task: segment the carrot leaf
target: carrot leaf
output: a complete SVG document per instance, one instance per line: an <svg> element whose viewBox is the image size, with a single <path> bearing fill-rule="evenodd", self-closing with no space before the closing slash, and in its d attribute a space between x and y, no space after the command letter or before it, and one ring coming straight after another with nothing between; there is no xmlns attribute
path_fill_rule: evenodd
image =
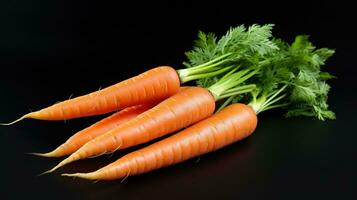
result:
<svg viewBox="0 0 357 200"><path fill-rule="evenodd" d="M334 119L335 115L328 107L327 100L330 87L326 81L327 80L335 77L326 72L321 72L321 66L325 65L326 60L333 55L334 51L326 48L316 49L308 39L308 36L297 36L291 46L279 40L275 40L280 50L272 53L267 60L265 60L260 73L255 81L257 88L251 95L251 99L250 104L254 109L258 113L274 108L283 107L287 109L287 117L303 115L316 117L321 120L330 119Z"/></svg>
<svg viewBox="0 0 357 200"><path fill-rule="evenodd" d="M281 39L274 38L272 34L273 24L259 25L255 24L248 27L242 25L229 29L225 35L218 37L214 34L200 31L192 49L186 53L187 61L183 63L187 68L178 71L182 82L196 80L197 85L209 89L216 100L225 99L220 109L231 103L242 101L251 105L257 114L264 111L277 108L283 108L287 110L286 117L302 115L307 116L314 116L321 120L334 119L335 115L329 108L327 102L330 87L326 81L335 77L327 72L321 71L322 67L335 51L327 48L316 48L309 39L307 35L298 35L291 45Z"/></svg>
<svg viewBox="0 0 357 200"><path fill-rule="evenodd" d="M213 73L221 70L224 68L235 66L248 66L260 60L263 56L279 49L275 43L271 40L272 36L271 29L272 31L273 26L272 24L262 25L257 25L255 24L247 28L243 25L234 28L230 28L225 35L224 35L218 40L214 33L205 33L200 31L198 35L198 39L195 41L193 49L185 53L188 60L183 64L188 68L179 70L178 71L182 82L185 82L193 80L198 80L197 85L204 87L209 87L217 81L217 77L225 73Z"/></svg>

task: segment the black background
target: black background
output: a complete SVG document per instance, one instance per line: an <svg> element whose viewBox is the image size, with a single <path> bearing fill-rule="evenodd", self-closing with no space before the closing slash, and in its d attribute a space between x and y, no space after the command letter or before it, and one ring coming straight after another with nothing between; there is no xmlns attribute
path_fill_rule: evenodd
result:
<svg viewBox="0 0 357 200"><path fill-rule="evenodd" d="M355 115L356 108L355 59L356 38L353 6L342 1L316 3L299 1L265 2L227 2L223 1L194 3L183 2L147 3L118 1L114 4L103 1L76 1L72 2L56 1L0 1L0 121L9 121L30 110L36 110L58 101L90 92L128 78L158 65L170 65L178 69L184 59L184 52L190 49L199 30L222 34L231 26L256 23L275 23L274 35L291 42L296 34L309 34L313 42L319 47L337 48L337 54L328 62L326 69L339 77L331 82L330 105L337 115L337 120L324 122L307 118L283 118L280 111L267 112L260 115L258 128L251 137L221 150L181 164L143 175L129 178L122 183L118 181L93 183L84 180L61 177L60 172L92 171L109 163L138 147L116 153L111 157L105 156L73 163L53 174L37 177L38 174L54 166L60 159L39 158L24 154L27 152L46 152L60 144L73 133L103 117L93 117L62 122L48 122L29 120L7 127L0 127L1 176L0 183L1 199L193 199L330 199L356 199L357 176Z"/></svg>

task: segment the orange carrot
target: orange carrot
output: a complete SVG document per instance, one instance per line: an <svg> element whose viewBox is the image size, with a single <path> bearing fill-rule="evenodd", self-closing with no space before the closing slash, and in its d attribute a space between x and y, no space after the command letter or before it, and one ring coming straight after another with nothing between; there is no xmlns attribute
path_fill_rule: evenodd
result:
<svg viewBox="0 0 357 200"><path fill-rule="evenodd" d="M176 134L151 145L128 154L114 162L94 172L88 173L62 174L64 176L70 176L93 180L112 180L140 174L171 165L190 159L221 148L249 136L255 130L257 123L257 117L254 110L249 106L242 104L232 104L216 114Z"/></svg>
<svg viewBox="0 0 357 200"><path fill-rule="evenodd" d="M117 112L106 118L78 132L71 137L64 143L58 147L54 150L48 153L33 153L31 154L47 157L59 157L69 155L77 150L89 141L126 122L132 119L154 106L154 104L142 104L144 105L133 106Z"/></svg>
<svg viewBox="0 0 357 200"><path fill-rule="evenodd" d="M139 75L111 86L95 92L82 96L61 102L58 103L44 109L26 114L13 122L6 124L0 124L1 125L9 125L17 122L23 119L28 118L47 120L65 120L87 116L91 116L111 112L131 106L137 105L149 102L158 102L178 92L180 85L180 80L176 71L170 67L164 66L162 67L158 67L147 71Z"/></svg>
<svg viewBox="0 0 357 200"><path fill-rule="evenodd" d="M188 126L212 115L215 108L215 99L208 90L197 87L188 87L149 110L141 114L134 119L90 141L84 145L74 153L60 163L56 167L46 172L51 172L64 165L77 160L95 156L140 144L147 142L151 140L176 131Z"/></svg>

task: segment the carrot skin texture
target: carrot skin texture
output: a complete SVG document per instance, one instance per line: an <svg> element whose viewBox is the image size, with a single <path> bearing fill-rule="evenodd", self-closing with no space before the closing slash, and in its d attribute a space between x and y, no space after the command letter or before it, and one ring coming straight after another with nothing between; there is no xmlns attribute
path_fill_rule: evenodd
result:
<svg viewBox="0 0 357 200"><path fill-rule="evenodd" d="M103 119L96 123L78 132L69 138L68 140L53 151L48 153L42 154L36 154L36 155L48 157L59 157L69 155L77 150L89 141L107 132L132 119L151 108L156 104L153 103L151 104L146 104L129 107L113 114L108 117Z"/></svg>
<svg viewBox="0 0 357 200"><path fill-rule="evenodd" d="M144 173L181 162L219 149L247 137L253 133L257 124L257 116L251 107L243 104L232 104L214 115L176 134L151 145L126 155L114 162L96 171L89 173L65 174L63 176L73 176L93 180L113 180Z"/></svg>
<svg viewBox="0 0 357 200"><path fill-rule="evenodd" d="M38 111L27 114L24 118L30 118L44 120L65 120L82 117L102 114L149 102L158 102L178 92L180 87L180 81L177 72L172 67L162 66L147 71L139 75L113 85L95 92L58 103Z"/></svg>
<svg viewBox="0 0 357 200"><path fill-rule="evenodd" d="M179 130L206 118L213 114L215 107L215 102L214 98L208 90L198 87L187 87L176 94L160 103L151 109L141 114L134 119L129 121L121 126L114 129L88 142L49 172L53 171L59 167L74 161L77 160L95 156L144 143Z"/></svg>

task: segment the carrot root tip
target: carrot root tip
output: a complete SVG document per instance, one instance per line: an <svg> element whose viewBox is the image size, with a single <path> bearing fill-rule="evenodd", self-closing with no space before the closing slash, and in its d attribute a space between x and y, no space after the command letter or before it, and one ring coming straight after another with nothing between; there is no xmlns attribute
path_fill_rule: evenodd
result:
<svg viewBox="0 0 357 200"><path fill-rule="evenodd" d="M50 170L48 170L42 173L38 174L38 176L40 176L51 173L55 170L52 169Z"/></svg>
<svg viewBox="0 0 357 200"><path fill-rule="evenodd" d="M72 174L63 173L62 175L61 173L61 176L72 177L76 177L80 176L80 173L76 173Z"/></svg>
<svg viewBox="0 0 357 200"><path fill-rule="evenodd" d="M43 157L57 157L54 151L50 151L52 152L44 153L40 153L32 152L28 152L25 154L31 155Z"/></svg>
<svg viewBox="0 0 357 200"><path fill-rule="evenodd" d="M70 157L67 158L63 160L57 165L50 170L48 170L48 173L50 173L65 165L70 163L76 160L77 160L70 156Z"/></svg>
<svg viewBox="0 0 357 200"><path fill-rule="evenodd" d="M91 173L75 173L71 174L63 173L65 174L61 174L61 176L72 177L76 178L76 177L84 179L95 180L91 177Z"/></svg>
<svg viewBox="0 0 357 200"><path fill-rule="evenodd" d="M0 123L1 126L6 126L11 125L23 120L24 119L29 117L31 113L27 113L29 114L26 114L19 118L11 122L7 123Z"/></svg>
<svg viewBox="0 0 357 200"><path fill-rule="evenodd" d="M41 174L46 174L54 172L56 170L66 164L62 162L60 163L51 169Z"/></svg>

